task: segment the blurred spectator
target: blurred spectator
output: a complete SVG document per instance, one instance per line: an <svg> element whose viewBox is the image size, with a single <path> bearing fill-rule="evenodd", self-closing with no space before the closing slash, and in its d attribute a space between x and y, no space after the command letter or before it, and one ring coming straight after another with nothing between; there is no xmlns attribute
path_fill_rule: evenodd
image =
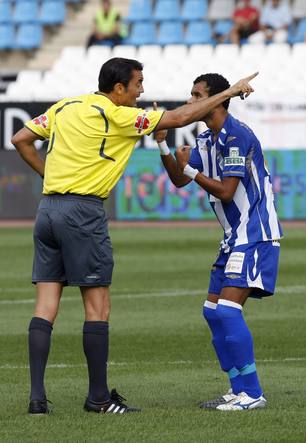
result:
<svg viewBox="0 0 306 443"><path fill-rule="evenodd" d="M230 33L230 39L232 43L236 44L240 44L241 40L246 40L249 36L253 34L259 30L259 10L252 5L252 0L242 0L242 2L238 5L233 14L233 27Z"/></svg>
<svg viewBox="0 0 306 443"><path fill-rule="evenodd" d="M113 46L120 44L122 40L126 35L125 29L121 22L121 17L119 13L116 8L112 6L111 0L101 0L101 7L98 11L95 17L94 22L94 32L89 38L87 43L87 47L94 45L102 45L104 44Z"/></svg>
<svg viewBox="0 0 306 443"><path fill-rule="evenodd" d="M285 2L281 0L269 0L263 8L260 20L260 31L257 32L249 37L249 43L268 43L272 42L279 43L283 43L287 41L288 35L288 28L291 23L292 19L291 13L289 5Z"/></svg>

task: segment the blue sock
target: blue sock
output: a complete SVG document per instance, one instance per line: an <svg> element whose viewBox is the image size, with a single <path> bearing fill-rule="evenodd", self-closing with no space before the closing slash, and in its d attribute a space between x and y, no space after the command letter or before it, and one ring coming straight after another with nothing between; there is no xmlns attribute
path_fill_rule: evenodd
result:
<svg viewBox="0 0 306 443"><path fill-rule="evenodd" d="M239 371L235 368L233 364L233 360L228 352L227 347L225 341L225 335L223 331L222 323L218 317L216 313L217 304L207 301L203 305L203 315L207 322L212 334L212 342L218 359L222 370L226 372L229 378L229 382L230 382L233 393L236 394L240 393L243 389L242 383L242 379Z"/></svg>
<svg viewBox="0 0 306 443"><path fill-rule="evenodd" d="M216 313L222 324L225 335L226 346L233 359L233 366L239 370L243 385L243 391L253 398L257 398L262 395L262 390L260 386L256 370L256 366L254 361L253 342L251 334L246 324L242 314L242 306L237 303L221 299L218 303Z"/></svg>

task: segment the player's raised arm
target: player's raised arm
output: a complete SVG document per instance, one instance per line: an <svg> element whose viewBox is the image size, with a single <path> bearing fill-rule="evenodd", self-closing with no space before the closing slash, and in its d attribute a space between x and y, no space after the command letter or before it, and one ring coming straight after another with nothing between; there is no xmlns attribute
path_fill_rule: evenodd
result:
<svg viewBox="0 0 306 443"><path fill-rule="evenodd" d="M195 102L191 104L187 104L179 107L174 110L168 111L165 112L162 117L156 128L158 130L181 127L200 120L213 109L225 101L229 99L243 94L243 96L248 97L254 90L249 82L257 76L258 72L242 79L227 89L210 97Z"/></svg>
<svg viewBox="0 0 306 443"><path fill-rule="evenodd" d="M171 153L166 141L167 131L166 129L155 131L155 138L157 142L160 151L161 159L166 170L172 183L177 187L182 187L189 183L191 179L185 175L183 173L178 167L176 159ZM157 111L157 103L153 101L153 109Z"/></svg>

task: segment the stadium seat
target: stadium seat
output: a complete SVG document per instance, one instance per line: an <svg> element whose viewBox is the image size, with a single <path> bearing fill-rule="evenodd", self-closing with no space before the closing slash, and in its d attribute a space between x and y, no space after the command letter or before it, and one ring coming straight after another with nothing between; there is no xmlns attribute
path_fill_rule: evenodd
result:
<svg viewBox="0 0 306 443"><path fill-rule="evenodd" d="M306 42L300 42L302 43L297 43L292 46L291 58L290 61L298 62L300 62L300 66L304 66L306 61Z"/></svg>
<svg viewBox="0 0 306 443"><path fill-rule="evenodd" d="M37 70L21 70L18 74L15 82L10 82L6 91L7 100L20 101L26 100L31 101L33 98L33 92L42 79L42 72Z"/></svg>
<svg viewBox="0 0 306 443"><path fill-rule="evenodd" d="M9 2L0 2L0 24L5 23L11 23L12 19L12 14L11 3Z"/></svg>
<svg viewBox="0 0 306 443"><path fill-rule="evenodd" d="M210 59L213 55L213 46L209 44L195 44L190 47L189 52L189 59L193 61L195 61L200 58L202 60Z"/></svg>
<svg viewBox="0 0 306 443"><path fill-rule="evenodd" d="M303 42L305 42L306 36L306 19L300 19L298 23L295 30L289 35L289 43L293 44Z"/></svg>
<svg viewBox="0 0 306 443"><path fill-rule="evenodd" d="M164 47L163 54L163 62L164 62L168 65L179 64L181 67L182 61L182 60L186 60L188 56L188 49L187 45L183 44L173 45L174 44L169 44Z"/></svg>
<svg viewBox="0 0 306 443"><path fill-rule="evenodd" d="M38 21L38 2L36 1L25 1L23 2L18 2L15 7L13 18L14 23L18 24L27 23L34 23Z"/></svg>
<svg viewBox="0 0 306 443"><path fill-rule="evenodd" d="M231 30L233 25L231 20L217 20L214 26L214 34L216 37L220 37L220 36L225 38L226 39L222 41L225 43L229 43L229 38L226 38L229 34Z"/></svg>
<svg viewBox="0 0 306 443"><path fill-rule="evenodd" d="M62 24L65 20L66 16L66 6L64 2L59 2L55 0L51 1L46 1L42 3L41 11L40 13L39 20L42 25L49 25L49 26Z"/></svg>
<svg viewBox="0 0 306 443"><path fill-rule="evenodd" d="M143 45L139 47L138 52L138 60L142 63L143 63L145 67L150 66L155 69L159 64L162 58L162 48L160 45L154 44L154 45L147 46L149 45Z"/></svg>
<svg viewBox="0 0 306 443"><path fill-rule="evenodd" d="M43 34L41 25L37 24L21 24L18 29L16 35L16 49L29 50L36 49L40 47L42 43Z"/></svg>
<svg viewBox="0 0 306 443"><path fill-rule="evenodd" d="M208 11L208 19L211 20L221 20L229 19L232 17L235 7L235 1L233 0L211 0L211 2Z"/></svg>
<svg viewBox="0 0 306 443"><path fill-rule="evenodd" d="M130 2L128 14L125 18L126 21L131 22L142 21L151 20L152 16L152 4L151 0L130 0Z"/></svg>
<svg viewBox="0 0 306 443"><path fill-rule="evenodd" d="M90 62L90 63L93 62L97 61L100 63L107 60L111 57L111 49L109 46L105 46L101 45L102 46L96 45L89 47L86 54L86 60Z"/></svg>
<svg viewBox="0 0 306 443"><path fill-rule="evenodd" d="M184 43L188 45L201 44L213 44L212 34L212 30L210 22L201 20L203 21L192 21L188 24L185 36Z"/></svg>
<svg viewBox="0 0 306 443"><path fill-rule="evenodd" d="M135 59L137 58L136 54L137 52L137 48L133 45L117 45L119 46L115 46L112 51L112 57L121 57L131 59Z"/></svg>
<svg viewBox="0 0 306 443"><path fill-rule="evenodd" d="M286 64L287 64L291 54L291 49L289 44L285 43L275 43L273 44L267 45L265 52L265 57L272 63L281 64L282 62Z"/></svg>
<svg viewBox="0 0 306 443"><path fill-rule="evenodd" d="M161 45L174 44L182 44L184 43L183 36L183 26L181 22L171 21L165 21L160 24L159 35L158 33L157 43Z"/></svg>
<svg viewBox="0 0 306 443"><path fill-rule="evenodd" d="M24 69L26 70L22 70L18 73L16 81L17 83L26 87L28 85L34 85L40 82L40 81L42 77L42 71L38 70L30 70Z"/></svg>
<svg viewBox="0 0 306 443"><path fill-rule="evenodd" d="M292 15L294 19L299 19L306 18L306 4L305 0L293 0L292 7Z"/></svg>
<svg viewBox="0 0 306 443"><path fill-rule="evenodd" d="M54 69L64 72L68 70L78 70L81 65L84 64L86 58L85 47L83 46L65 46L62 50L59 58L55 62L53 66Z"/></svg>
<svg viewBox="0 0 306 443"><path fill-rule="evenodd" d="M180 4L178 0L157 0L154 12L153 17L156 21L162 21L179 20L181 19L180 10Z"/></svg>
<svg viewBox="0 0 306 443"><path fill-rule="evenodd" d="M239 62L243 65L248 66L252 73L252 69L253 69L257 70L258 68L259 63L265 58L266 46L265 44L247 44L241 46ZM261 74L259 77L262 78Z"/></svg>
<svg viewBox="0 0 306 443"><path fill-rule="evenodd" d="M156 28L154 23L150 22L135 22L132 26L132 28L129 36L126 40L126 43L129 44L138 46L139 45L150 44L154 44L156 41Z"/></svg>
<svg viewBox="0 0 306 443"><path fill-rule="evenodd" d="M182 19L187 21L196 20L200 20L204 18L206 16L208 8L208 4L207 0L185 0L182 11L181 17Z"/></svg>
<svg viewBox="0 0 306 443"><path fill-rule="evenodd" d="M3 50L14 49L14 26L10 24L6 23L1 24L0 22L0 50Z"/></svg>
<svg viewBox="0 0 306 443"><path fill-rule="evenodd" d="M239 46L234 44L220 44L216 46L214 54L214 57L222 61L229 61L229 63L234 64L237 59L239 59Z"/></svg>

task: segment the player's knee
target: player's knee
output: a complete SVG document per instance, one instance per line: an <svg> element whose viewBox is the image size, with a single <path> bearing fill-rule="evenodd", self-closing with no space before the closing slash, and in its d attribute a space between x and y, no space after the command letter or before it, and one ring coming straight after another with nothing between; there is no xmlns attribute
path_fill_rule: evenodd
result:
<svg viewBox="0 0 306 443"><path fill-rule="evenodd" d="M209 322L214 320L217 319L216 312L216 310L214 309L210 309L204 306L203 307L202 314L204 319L209 323Z"/></svg>
<svg viewBox="0 0 306 443"><path fill-rule="evenodd" d="M206 300L203 306L202 314L207 323L213 322L217 320L218 320L217 314L216 313L217 303L210 302L209 300Z"/></svg>

